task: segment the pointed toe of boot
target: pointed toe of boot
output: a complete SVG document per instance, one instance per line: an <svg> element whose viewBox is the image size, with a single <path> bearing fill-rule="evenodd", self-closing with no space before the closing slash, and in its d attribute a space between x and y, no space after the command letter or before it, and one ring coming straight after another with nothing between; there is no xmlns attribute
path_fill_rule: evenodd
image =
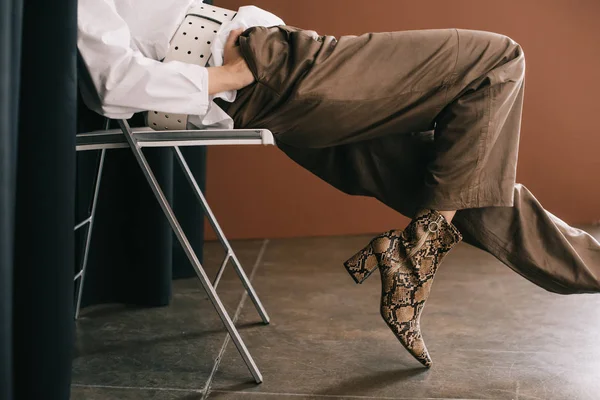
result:
<svg viewBox="0 0 600 400"><path fill-rule="evenodd" d="M425 367L430 368L432 364L432 360L430 356L421 333L419 317L420 317L420 309L422 309L422 305L416 307L417 311L404 306L404 311L401 307L394 308L390 308L388 303L383 301L381 307L381 316L387 325L402 345L411 355Z"/></svg>
<svg viewBox="0 0 600 400"><path fill-rule="evenodd" d="M407 351L418 361L424 366L428 368L432 367L432 360L430 356L426 346L419 327L417 326L408 331L405 335L398 336L398 338Z"/></svg>
<svg viewBox="0 0 600 400"><path fill-rule="evenodd" d="M415 330L411 332L413 337L409 339L405 342L402 340L400 340L408 352L418 361L424 366L428 368L432 367L432 360L430 356L424 341L422 337L420 329L416 328Z"/></svg>

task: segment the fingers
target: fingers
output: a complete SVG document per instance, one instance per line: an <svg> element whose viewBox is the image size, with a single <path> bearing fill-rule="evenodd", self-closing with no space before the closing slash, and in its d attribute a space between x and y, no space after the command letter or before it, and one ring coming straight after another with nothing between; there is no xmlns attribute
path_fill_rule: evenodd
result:
<svg viewBox="0 0 600 400"><path fill-rule="evenodd" d="M226 44L226 46L230 47L234 47L236 43L236 41L240 35L244 30L244 28L239 28L231 31L230 31Z"/></svg>

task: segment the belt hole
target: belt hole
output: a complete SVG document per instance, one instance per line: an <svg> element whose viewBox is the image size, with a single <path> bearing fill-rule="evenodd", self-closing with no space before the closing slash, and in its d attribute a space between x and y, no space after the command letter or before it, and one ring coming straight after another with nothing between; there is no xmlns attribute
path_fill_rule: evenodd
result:
<svg viewBox="0 0 600 400"><path fill-rule="evenodd" d="M179 119L176 121L179 123L183 122Z"/></svg>
<svg viewBox="0 0 600 400"><path fill-rule="evenodd" d="M175 50L178 50L178 46L177 47L176 45Z"/></svg>
<svg viewBox="0 0 600 400"><path fill-rule="evenodd" d="M186 35L186 32L183 32L183 35Z"/></svg>
<svg viewBox="0 0 600 400"><path fill-rule="evenodd" d="M212 32L217 33L217 31L215 30Z"/></svg>
<svg viewBox="0 0 600 400"><path fill-rule="evenodd" d="M198 40L198 37L195 37L195 40Z"/></svg>
<svg viewBox="0 0 600 400"><path fill-rule="evenodd" d="M152 124L155 126L158 124L154 123Z"/></svg>
<svg viewBox="0 0 600 400"><path fill-rule="evenodd" d="M164 116L167 118L169 118L169 116L167 115Z"/></svg>
<svg viewBox="0 0 600 400"><path fill-rule="evenodd" d="M189 25L193 24L191 23L193 22L189 22Z"/></svg>
<svg viewBox="0 0 600 400"><path fill-rule="evenodd" d="M204 26L201 26L202 29L204 29Z"/></svg>
<svg viewBox="0 0 600 400"><path fill-rule="evenodd" d="M208 40L207 44L211 44L210 40L209 42Z"/></svg>
<svg viewBox="0 0 600 400"><path fill-rule="evenodd" d="M191 54L191 51L188 51L187 54Z"/></svg>
<svg viewBox="0 0 600 400"><path fill-rule="evenodd" d="M158 112L156 111L153 112L156 114L158 114Z"/></svg>
<svg viewBox="0 0 600 400"><path fill-rule="evenodd" d="M200 58L203 58L205 56L202 54L201 53Z"/></svg>

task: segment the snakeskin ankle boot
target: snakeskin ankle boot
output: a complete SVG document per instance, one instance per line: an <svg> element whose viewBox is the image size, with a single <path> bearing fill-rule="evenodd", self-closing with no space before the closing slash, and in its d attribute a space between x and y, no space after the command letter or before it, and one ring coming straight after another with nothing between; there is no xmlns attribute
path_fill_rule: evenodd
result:
<svg viewBox="0 0 600 400"><path fill-rule="evenodd" d="M429 368L432 362L422 337L420 329L420 317L426 301L429 295L435 274L445 255L463 239L458 229L436 210L426 209L417 214L404 230L392 230L375 237L366 247L343 264L356 283L362 283L379 266L382 284L380 312L385 322L402 344L420 363Z"/></svg>

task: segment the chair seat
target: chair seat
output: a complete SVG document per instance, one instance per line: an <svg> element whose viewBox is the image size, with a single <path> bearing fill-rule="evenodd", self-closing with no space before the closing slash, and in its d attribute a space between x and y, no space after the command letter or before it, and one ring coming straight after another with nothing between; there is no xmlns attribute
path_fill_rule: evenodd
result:
<svg viewBox="0 0 600 400"><path fill-rule="evenodd" d="M229 145L275 145L274 138L271 132L266 129L212 129L156 131L148 127L130 128L137 142L140 147L163 147L186 146ZM104 149L129 148L128 142L121 129L113 129L109 130L101 130L78 134L76 138L76 150L80 151Z"/></svg>

